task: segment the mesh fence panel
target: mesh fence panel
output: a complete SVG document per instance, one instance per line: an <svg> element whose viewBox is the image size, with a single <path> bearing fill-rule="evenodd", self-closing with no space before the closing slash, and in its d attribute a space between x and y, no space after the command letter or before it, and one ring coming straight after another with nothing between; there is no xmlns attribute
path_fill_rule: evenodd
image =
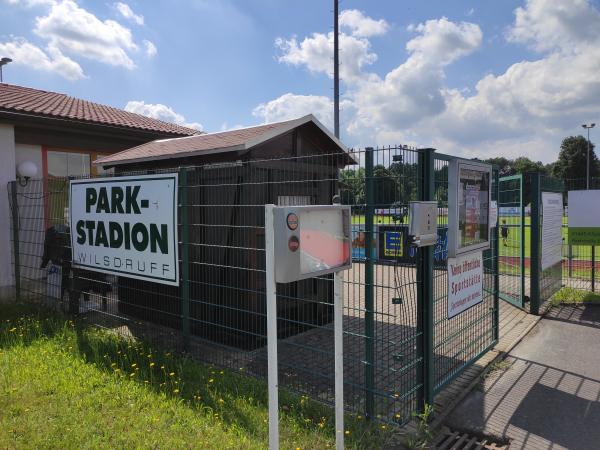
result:
<svg viewBox="0 0 600 450"><path fill-rule="evenodd" d="M422 386L417 377L424 360L417 352L417 342L422 335L417 326L416 280L414 254L407 245L407 213L409 201L417 198L418 152L413 149L394 147L372 150L373 176L365 177L365 149L351 154L358 164L347 166L338 154L212 164L180 169L159 169L150 173L180 171L178 219L180 239L187 234L188 240L179 242L180 263L189 267L189 317L184 315L182 288L72 268L68 225L69 179L30 180L26 186L10 184L10 195L18 200L10 205L18 216L18 266L22 299L81 314L87 322L170 350L184 351L201 361L259 377L267 376L265 291L264 204L271 203L283 205L329 204L338 192L344 204L352 205L353 269L344 272L344 347L345 397L347 409L363 415L366 410L378 419L398 423L406 423L417 408L418 391ZM280 385L327 403L334 401L333 323L333 276L326 276L277 286ZM367 302L367 248L371 248L373 261L371 301ZM372 243L367 245L366 214L373 212ZM367 182L373 194L373 203L367 206L365 196ZM190 336L183 336L184 323L189 324ZM119 173L123 175L144 174L139 171Z"/></svg>
<svg viewBox="0 0 600 450"><path fill-rule="evenodd" d="M493 228L491 249L483 251L484 272L483 291L483 301L458 315L448 320L448 289L446 240L448 200L448 168L449 158L437 154L434 167L435 173L435 195L438 202L438 215L442 218L438 224L439 240L434 252L436 267L434 274L434 343L434 389L437 393L442 389L473 361L495 344L497 337L497 303L495 299L496 285L496 264L497 234ZM498 181L496 172L492 182L492 200L497 200Z"/></svg>

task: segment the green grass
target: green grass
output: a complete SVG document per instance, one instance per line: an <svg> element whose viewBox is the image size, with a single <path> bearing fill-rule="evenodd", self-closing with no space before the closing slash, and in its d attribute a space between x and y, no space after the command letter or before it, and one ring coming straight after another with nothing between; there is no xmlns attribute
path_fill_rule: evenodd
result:
<svg viewBox="0 0 600 450"><path fill-rule="evenodd" d="M551 299L551 305L568 304L572 304L574 305L586 303L600 303L600 294L593 293L588 291L581 290L568 287L562 287Z"/></svg>
<svg viewBox="0 0 600 450"><path fill-rule="evenodd" d="M0 304L0 448L58 448L62 449L105 448L149 448L258 449L266 448L268 435L266 386L263 382L235 372L202 365L184 357L158 351L141 342L125 340L108 331L89 326L52 313L37 313L24 306ZM334 446L334 429L331 409L303 397L280 390L281 448L321 449ZM390 430L381 425L368 424L357 415L347 418L347 447L352 448L381 448Z"/></svg>

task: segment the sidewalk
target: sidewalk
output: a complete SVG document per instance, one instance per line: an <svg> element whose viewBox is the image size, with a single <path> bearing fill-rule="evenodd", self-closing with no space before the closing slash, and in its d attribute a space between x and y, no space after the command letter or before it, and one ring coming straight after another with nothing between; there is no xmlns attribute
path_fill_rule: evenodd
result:
<svg viewBox="0 0 600 450"><path fill-rule="evenodd" d="M551 449L592 450L600 447L600 306L564 307L552 310L523 341L510 352L506 359L507 364L486 379L481 389L474 389L447 418L446 423L449 428L503 437L510 439L510 449Z"/></svg>

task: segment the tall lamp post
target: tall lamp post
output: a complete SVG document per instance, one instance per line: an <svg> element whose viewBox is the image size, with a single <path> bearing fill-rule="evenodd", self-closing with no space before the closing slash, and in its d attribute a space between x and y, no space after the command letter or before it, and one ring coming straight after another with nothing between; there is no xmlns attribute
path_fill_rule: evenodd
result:
<svg viewBox="0 0 600 450"><path fill-rule="evenodd" d="M0 83L3 82L2 73L2 67L7 64L13 61L11 60L13 59L6 57L4 57L0 59Z"/></svg>
<svg viewBox="0 0 600 450"><path fill-rule="evenodd" d="M591 148L590 141L590 129L595 127L595 123L592 123L588 124L583 124L582 127L587 130L587 172L586 181L587 179L586 187L589 191L590 187L590 162L591 164L590 157Z"/></svg>

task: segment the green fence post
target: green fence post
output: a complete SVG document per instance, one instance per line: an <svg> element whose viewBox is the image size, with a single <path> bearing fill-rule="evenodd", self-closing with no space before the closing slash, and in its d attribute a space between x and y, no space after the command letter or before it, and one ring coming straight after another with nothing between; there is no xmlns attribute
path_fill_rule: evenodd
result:
<svg viewBox="0 0 600 450"><path fill-rule="evenodd" d="M499 173L497 168L493 171L495 182L495 196L497 212L497 217L494 230L493 260L492 268L494 275L494 328L494 340L499 341L499 261L499 200L500 202L499 193Z"/></svg>
<svg viewBox="0 0 600 450"><path fill-rule="evenodd" d="M365 214L365 365L365 387L366 391L365 408L365 417L372 418L374 414L374 389L375 385L374 368L375 350L374 331L374 262L372 257L373 247L374 197L373 148L368 146L365 150L365 199L366 203Z"/></svg>
<svg viewBox="0 0 600 450"><path fill-rule="evenodd" d="M530 252L530 314L539 315L540 299L540 204L541 200L540 187L540 172L535 172L530 174L531 178L530 184L531 200L531 213Z"/></svg>
<svg viewBox="0 0 600 450"><path fill-rule="evenodd" d="M591 246L591 264L592 262L591 269L591 291L595 293L595 246Z"/></svg>
<svg viewBox="0 0 600 450"><path fill-rule="evenodd" d="M180 168L179 173L180 212L181 234L181 281L182 303L182 327L184 342L184 349L189 351L190 325L190 302L189 279L189 226L187 210L188 206L187 189L188 189L187 176L187 168Z"/></svg>
<svg viewBox="0 0 600 450"><path fill-rule="evenodd" d="M9 184L9 188L11 192L12 212L13 243L14 263L15 289L16 295L16 299L19 303L21 300L21 290L20 267L19 231L19 214L17 196L17 185L16 181L11 181Z"/></svg>
<svg viewBox="0 0 600 450"><path fill-rule="evenodd" d="M520 273L520 307L525 308L525 294L526 290L525 288L526 284L525 280L526 276L525 253L526 220L524 198L524 179L523 174L520 174L519 179L519 197L520 219L520 263L519 267Z"/></svg>
<svg viewBox="0 0 600 450"><path fill-rule="evenodd" d="M428 246L418 248L416 262L417 294L417 322L421 338L418 342L417 352L422 358L423 362L420 368L419 380L422 384L419 401L419 408L424 408L425 404L433 405L435 380L434 371L434 358L433 343L434 339L433 308L433 290L434 246ZM421 202L434 200L435 184L434 157L435 148L419 149L418 160L419 179L418 184L418 198Z"/></svg>

